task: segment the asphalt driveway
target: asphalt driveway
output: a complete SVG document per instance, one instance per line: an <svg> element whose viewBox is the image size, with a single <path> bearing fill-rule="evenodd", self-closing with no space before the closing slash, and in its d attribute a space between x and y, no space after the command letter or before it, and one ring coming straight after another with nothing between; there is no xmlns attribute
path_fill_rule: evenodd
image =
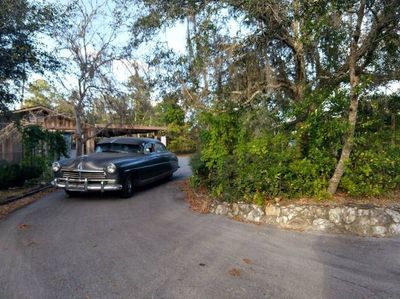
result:
<svg viewBox="0 0 400 299"><path fill-rule="evenodd" d="M12 214L0 222L0 299L26 298L267 298L400 298L400 239L379 239L292 232L271 227L240 223L221 216L195 214L190 211L176 181L190 175L187 158L181 158L181 167L174 180L138 191L131 199L121 199L113 195L99 195L76 198L67 198L62 191L58 191Z"/></svg>

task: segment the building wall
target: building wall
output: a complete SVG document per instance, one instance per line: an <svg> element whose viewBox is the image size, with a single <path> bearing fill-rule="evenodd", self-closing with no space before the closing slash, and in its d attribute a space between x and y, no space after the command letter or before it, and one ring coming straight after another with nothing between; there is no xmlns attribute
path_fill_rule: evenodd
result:
<svg viewBox="0 0 400 299"><path fill-rule="evenodd" d="M5 160L10 162L17 163L21 162L23 157L23 150L22 146L21 135L19 132L15 132L15 133L0 141L0 160Z"/></svg>

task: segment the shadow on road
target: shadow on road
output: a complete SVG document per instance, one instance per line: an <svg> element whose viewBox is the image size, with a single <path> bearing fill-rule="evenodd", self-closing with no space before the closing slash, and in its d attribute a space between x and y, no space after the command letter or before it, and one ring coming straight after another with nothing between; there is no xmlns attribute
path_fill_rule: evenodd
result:
<svg viewBox="0 0 400 299"><path fill-rule="evenodd" d="M400 290L400 271L399 257L400 251L400 240L391 238L385 239L356 237L348 235L321 235L316 238L312 247L318 258L321 268L323 292L325 298L399 298Z"/></svg>

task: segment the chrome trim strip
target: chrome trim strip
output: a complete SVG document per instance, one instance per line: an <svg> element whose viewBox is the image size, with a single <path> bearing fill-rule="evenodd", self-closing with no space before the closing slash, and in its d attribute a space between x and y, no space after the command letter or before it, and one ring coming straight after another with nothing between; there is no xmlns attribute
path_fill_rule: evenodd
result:
<svg viewBox="0 0 400 299"><path fill-rule="evenodd" d="M66 180L65 183L61 182L60 182L56 179L51 183L56 187L63 188L70 191L84 191L82 192L91 191L103 191L101 192L108 191L117 191L122 189L122 185L118 184L105 184L103 181L99 184L88 183L84 182L85 183L79 182L82 184L77 184L77 186L72 186L68 184Z"/></svg>
<svg viewBox="0 0 400 299"><path fill-rule="evenodd" d="M105 174L106 173L102 170L87 170L71 169L62 169L62 171L73 172L80 173L78 172L87 173L101 173Z"/></svg>
<svg viewBox="0 0 400 299"><path fill-rule="evenodd" d="M85 181L85 179L71 178L67 177L67 178L60 177L62 178L57 178L57 182L61 182L62 183L67 181L68 178L69 183L84 183ZM115 183L118 181L115 179L93 179L89 178L88 180L88 184L95 183L99 183L102 181L105 183Z"/></svg>

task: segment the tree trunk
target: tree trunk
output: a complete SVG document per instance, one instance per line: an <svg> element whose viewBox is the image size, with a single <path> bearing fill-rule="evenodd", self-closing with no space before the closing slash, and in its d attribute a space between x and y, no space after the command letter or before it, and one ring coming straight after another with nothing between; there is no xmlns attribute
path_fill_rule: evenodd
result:
<svg viewBox="0 0 400 299"><path fill-rule="evenodd" d="M395 145L396 143L396 115L393 111L391 114L391 126L392 136L391 141L392 145Z"/></svg>
<svg viewBox="0 0 400 299"><path fill-rule="evenodd" d="M331 195L335 194L344 172L346 163L349 159L353 147L355 128L357 119L358 105L358 93L357 86L359 82L359 77L356 71L356 58L358 46L358 42L361 32L361 26L364 15L365 4L365 0L363 0L360 5L357 16L357 22L356 27L353 33L352 40L350 48L349 65L350 89L350 103L348 119L348 123L349 127L342 150L340 158L336 166L334 173L329 182L328 191Z"/></svg>
<svg viewBox="0 0 400 299"><path fill-rule="evenodd" d="M301 30L301 23L299 19L300 17L300 4L298 0L293 1L293 6L295 17L292 26L293 27L294 41L294 56L296 68L295 99L297 101L302 101L304 97L305 86L306 80L306 70L304 52L304 47L302 39L303 38Z"/></svg>
<svg viewBox="0 0 400 299"><path fill-rule="evenodd" d="M340 158L336 166L335 171L329 182L328 191L331 195L335 194L341 179L344 173L345 165L349 159L354 141L355 125L356 125L358 105L358 95L352 86L351 95L351 99L348 119L349 129L345 141L341 154ZM358 82L358 77L355 77L353 82Z"/></svg>
<svg viewBox="0 0 400 299"><path fill-rule="evenodd" d="M76 130L76 157L83 155L83 150L82 127L80 111L78 111L77 107L74 107L74 113L76 125L75 124Z"/></svg>

